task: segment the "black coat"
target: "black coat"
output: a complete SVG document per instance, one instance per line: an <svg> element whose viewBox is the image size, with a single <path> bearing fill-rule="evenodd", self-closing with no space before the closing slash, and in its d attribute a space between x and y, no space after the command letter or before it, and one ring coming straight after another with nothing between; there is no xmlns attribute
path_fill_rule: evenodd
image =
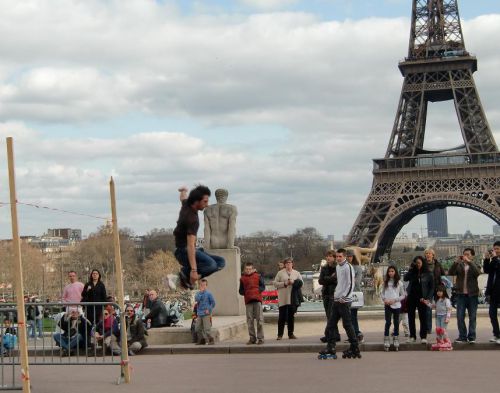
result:
<svg viewBox="0 0 500 393"><path fill-rule="evenodd" d="M106 302L107 298L105 285L100 281L95 285L91 282L86 283L82 292L82 302ZM89 320L94 324L98 322L102 313L103 306L99 305L94 307L86 306L86 315Z"/></svg>
<svg viewBox="0 0 500 393"><path fill-rule="evenodd" d="M165 304L158 298L152 302L150 313L143 318L146 320L151 319L151 326L152 328L169 326L170 325Z"/></svg>
<svg viewBox="0 0 500 393"><path fill-rule="evenodd" d="M323 298L329 297L333 297L335 289L337 285L336 264L333 264L333 266L329 266L328 264L321 268L319 277L318 282L322 287L322 294Z"/></svg>
<svg viewBox="0 0 500 393"><path fill-rule="evenodd" d="M301 307L300 306L303 301L303 297L302 293L301 288L303 285L303 281L301 280L295 280L292 285L291 300L291 304L297 307Z"/></svg>
<svg viewBox="0 0 500 393"><path fill-rule="evenodd" d="M494 256L496 257L484 259L483 264L483 268L484 272L488 274L488 277L486 289L486 295L497 302L500 302L500 256Z"/></svg>
<svg viewBox="0 0 500 393"><path fill-rule="evenodd" d="M421 287L422 294L422 298L432 301L434 292L434 279L432 273L428 272L424 272L419 275L417 267L411 267L409 271L404 275L404 281L408 281L409 283L407 290L409 300L417 301L420 299L412 299L412 294L417 284Z"/></svg>

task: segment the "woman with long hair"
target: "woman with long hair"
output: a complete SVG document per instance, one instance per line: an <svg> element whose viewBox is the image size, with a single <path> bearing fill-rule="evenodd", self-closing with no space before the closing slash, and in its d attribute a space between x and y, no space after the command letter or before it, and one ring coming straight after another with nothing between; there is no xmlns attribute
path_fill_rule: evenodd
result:
<svg viewBox="0 0 500 393"><path fill-rule="evenodd" d="M409 270L404 277L404 281L410 282L407 289L407 302L410 334L409 343L416 343L416 333L415 316L417 308L420 324L420 338L422 344L427 344L427 336L428 332L427 327L427 301L432 302L434 293L434 286L433 277L428 268L427 262L423 256L415 256Z"/></svg>
<svg viewBox="0 0 500 393"><path fill-rule="evenodd" d="M401 311L401 302L405 297L405 293L403 284L400 279L399 273L395 266L390 265L387 269L381 294L381 298L384 304L385 325L384 332L384 348L387 352L390 347L390 333L391 319L393 319L394 326L393 331L393 346L397 351L399 347L399 319Z"/></svg>
<svg viewBox="0 0 500 393"><path fill-rule="evenodd" d="M90 274L88 282L86 283L82 292L82 302L106 302L107 297L105 285L101 280L101 275L98 269L93 269ZM86 306L86 312L87 318L93 325L100 321L104 305L99 306Z"/></svg>

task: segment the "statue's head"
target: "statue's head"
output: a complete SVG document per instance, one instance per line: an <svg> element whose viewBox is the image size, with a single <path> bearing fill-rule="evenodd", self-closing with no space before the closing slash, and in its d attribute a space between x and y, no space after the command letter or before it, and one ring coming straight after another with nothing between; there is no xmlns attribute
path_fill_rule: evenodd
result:
<svg viewBox="0 0 500 393"><path fill-rule="evenodd" d="M217 189L215 192L216 201L219 203L226 203L228 196L228 191L225 189Z"/></svg>

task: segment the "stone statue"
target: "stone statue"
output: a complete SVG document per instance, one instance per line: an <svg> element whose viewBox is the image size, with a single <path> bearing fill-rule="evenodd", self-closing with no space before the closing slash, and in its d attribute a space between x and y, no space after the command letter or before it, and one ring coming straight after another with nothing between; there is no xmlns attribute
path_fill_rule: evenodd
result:
<svg viewBox="0 0 500 393"><path fill-rule="evenodd" d="M234 244L236 232L235 228L237 212L237 207L226 203L228 195L228 191L225 189L217 189L215 192L217 203L209 206L204 210L204 244L207 249L232 249L237 248Z"/></svg>

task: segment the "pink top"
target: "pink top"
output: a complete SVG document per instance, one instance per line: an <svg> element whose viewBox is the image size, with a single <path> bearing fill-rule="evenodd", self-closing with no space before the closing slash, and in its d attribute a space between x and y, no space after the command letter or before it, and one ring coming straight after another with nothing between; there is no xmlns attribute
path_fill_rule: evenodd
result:
<svg viewBox="0 0 500 393"><path fill-rule="evenodd" d="M74 282L76 283L71 283L65 286L63 291L62 300L63 303L76 303L81 302L81 300L82 296L81 296L84 286L84 284L80 282Z"/></svg>

